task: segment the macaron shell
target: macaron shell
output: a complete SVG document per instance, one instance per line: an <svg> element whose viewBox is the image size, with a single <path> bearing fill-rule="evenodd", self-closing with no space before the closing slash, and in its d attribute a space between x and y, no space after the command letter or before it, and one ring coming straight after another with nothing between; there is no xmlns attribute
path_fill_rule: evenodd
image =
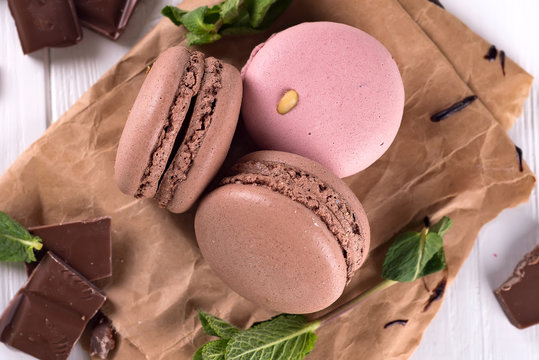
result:
<svg viewBox="0 0 539 360"><path fill-rule="evenodd" d="M238 162L251 161L272 161L285 163L293 167L301 169L317 177L322 180L330 186L343 197L345 198L347 203L353 210L362 235L362 242L357 249L357 253L352 255L353 256L361 259L358 267L362 265L366 259L370 248L370 228L367 215L361 203L351 189L339 178L332 172L320 164L307 158L294 154L285 152L264 150L266 151L259 151L248 154L241 158Z"/></svg>
<svg viewBox="0 0 539 360"><path fill-rule="evenodd" d="M294 313L308 313L320 310L330 305L341 295L346 283L346 267L340 246L318 217L305 207L279 194L265 188L239 184L221 186L204 198L199 207L195 219L195 230L198 243L203 256L217 274L236 292L259 305L281 312Z"/></svg>
<svg viewBox="0 0 539 360"><path fill-rule="evenodd" d="M402 117L404 102L404 91L402 81L396 64L385 47L370 35L356 28L342 24L327 22L316 22L297 25L274 35L254 50L242 73L244 84L242 115L247 129L256 144L263 149L270 149L296 153L319 162L341 177L349 176L368 167L386 151L396 136ZM282 116L276 111L277 105L285 92L293 88L299 95L299 102L292 110Z"/></svg>
<svg viewBox="0 0 539 360"><path fill-rule="evenodd" d="M175 99L177 90L184 74L185 66L190 57L190 53L185 47L172 47L162 53L152 67L146 78L136 99L124 128L118 147L115 165L115 176L118 187L123 193L135 195L140 185L143 176L158 142L169 114L170 109Z"/></svg>
<svg viewBox="0 0 539 360"><path fill-rule="evenodd" d="M216 174L226 158L237 124L241 105L242 93L242 83L240 73L234 66L224 63L222 75L222 86L217 95L211 124L207 130L204 138L185 180L177 185L172 198L166 208L175 213L185 212L193 205Z"/></svg>

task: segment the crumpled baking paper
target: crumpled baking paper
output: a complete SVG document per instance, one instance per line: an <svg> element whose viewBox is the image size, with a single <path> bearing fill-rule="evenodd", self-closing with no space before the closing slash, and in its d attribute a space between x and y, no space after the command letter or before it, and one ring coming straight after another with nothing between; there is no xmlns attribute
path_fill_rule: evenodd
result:
<svg viewBox="0 0 539 360"><path fill-rule="evenodd" d="M448 269L416 282L398 284L368 299L352 311L318 331L319 339L308 359L398 359L408 357L418 345L425 329L440 307L440 300L424 312L424 307L434 287L444 276L451 283L470 251L480 228L504 209L527 200L536 180L527 166L520 172L514 145L505 132L519 114L533 78L507 58L505 78L498 63L490 63L482 58L490 46L447 12L425 0L321 0L317 1L295 0L283 17L267 32L253 36L227 38L215 44L199 47L202 51L242 67L253 47L274 32L304 21L336 21L356 26L380 40L392 53L403 76L406 98L403 122L396 140L385 155L365 171L345 179L364 205L371 223L372 240L370 256L334 307L379 282L383 258L393 235L405 228L419 228L424 216L429 216L435 221L445 214L453 219L454 225L445 238ZM219 316L242 328L274 315L242 298L222 283L200 255L193 231L194 209L185 214L175 215L157 207L153 200L137 200L119 192L113 179L113 167L118 141L130 108L144 79L146 70L163 50L184 41L184 31L164 19L90 89L28 149L21 155L0 179L0 208L27 226L46 224L111 215L113 225L113 278L98 282L109 298L104 310L118 331L119 345L113 354L113 359L190 359L195 349L209 339L202 331L196 315L198 308ZM430 115L471 94L477 94L480 98L463 111L439 123L430 122ZM240 125L228 159L229 163L249 149L248 141ZM409 319L408 325L383 329L384 324L395 319ZM204 0L185 0L181 8L192 9L203 4Z"/></svg>

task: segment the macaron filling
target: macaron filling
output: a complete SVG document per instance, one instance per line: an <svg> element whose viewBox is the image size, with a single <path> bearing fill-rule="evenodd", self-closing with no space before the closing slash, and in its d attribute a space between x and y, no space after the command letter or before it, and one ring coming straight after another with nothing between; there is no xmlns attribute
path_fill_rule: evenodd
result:
<svg viewBox="0 0 539 360"><path fill-rule="evenodd" d="M199 52L192 52L189 61L186 65L185 69L169 111L168 119L164 124L149 162L141 179L139 187L134 196L138 198L145 197L153 197L157 192L159 180L160 180L173 151L174 144L179 134L192 102L199 91L204 73L204 55Z"/></svg>
<svg viewBox="0 0 539 360"><path fill-rule="evenodd" d="M187 179L187 175L198 153L207 131L211 125L214 111L216 106L218 92L222 87L222 80L223 62L214 58L207 58L205 61L205 71L202 85L196 100L189 125L185 136L170 165L163 176L156 197L158 202L161 207L166 207L173 197L177 186Z"/></svg>
<svg viewBox="0 0 539 360"><path fill-rule="evenodd" d="M338 241L342 249L347 268L347 284L362 262L365 255L364 252L365 236L357 222L357 218L352 209L341 195L318 177L284 163L268 161L256 161L252 160L240 163L231 168L229 175L221 181L221 185L232 184L238 184L258 186L262 186L287 197L301 204L311 210L322 220Z"/></svg>

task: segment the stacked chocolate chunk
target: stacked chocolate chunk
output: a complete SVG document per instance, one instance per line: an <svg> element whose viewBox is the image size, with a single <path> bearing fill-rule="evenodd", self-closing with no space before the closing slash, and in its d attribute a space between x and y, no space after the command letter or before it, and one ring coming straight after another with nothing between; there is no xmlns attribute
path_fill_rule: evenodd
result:
<svg viewBox="0 0 539 360"><path fill-rule="evenodd" d="M40 359L62 360L67 359L73 347L88 324L105 302L107 296L90 281L112 276L111 253L111 219L106 217L86 222L77 222L33 228L29 229L33 235L41 237L44 248L35 256L39 261L38 265L30 264L27 268L29 278L12 300L0 318L0 341Z"/></svg>
<svg viewBox="0 0 539 360"><path fill-rule="evenodd" d="M83 40L79 23L103 35L115 40L122 34L138 0L33 0L27 1L9 0L8 4L18 30L20 41L25 55L45 47L63 47L73 45Z"/></svg>

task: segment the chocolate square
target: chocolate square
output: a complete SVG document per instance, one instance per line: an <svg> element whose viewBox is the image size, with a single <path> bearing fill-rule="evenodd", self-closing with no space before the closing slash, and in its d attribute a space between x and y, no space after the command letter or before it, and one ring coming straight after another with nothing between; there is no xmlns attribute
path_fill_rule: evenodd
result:
<svg viewBox="0 0 539 360"><path fill-rule="evenodd" d="M63 47L72 45L77 43L83 38L76 14L75 7L72 0L8 0L8 5L15 22L24 54L30 53L45 47Z"/></svg>
<svg viewBox="0 0 539 360"><path fill-rule="evenodd" d="M39 261L48 250L53 252L65 262L91 281L112 276L111 239L111 217L104 217L93 220L72 222L60 224L32 227L28 229L31 234L38 236L43 240L43 249L35 255ZM30 274L37 265L37 263L26 264L28 274Z"/></svg>
<svg viewBox="0 0 539 360"><path fill-rule="evenodd" d="M118 39L123 32L132 14L137 3L137 0L74 0L78 16L82 25L91 29L114 40Z"/></svg>
<svg viewBox="0 0 539 360"><path fill-rule="evenodd" d="M96 287L67 265L53 253L48 252L0 317L0 341L31 355L43 360L62 360L67 359L75 343L80 337L88 322L102 306L106 298Z"/></svg>
<svg viewBox="0 0 539 360"><path fill-rule="evenodd" d="M521 329L534 325L539 324L539 246L526 255L516 267L512 276L495 291L495 295L511 323Z"/></svg>

